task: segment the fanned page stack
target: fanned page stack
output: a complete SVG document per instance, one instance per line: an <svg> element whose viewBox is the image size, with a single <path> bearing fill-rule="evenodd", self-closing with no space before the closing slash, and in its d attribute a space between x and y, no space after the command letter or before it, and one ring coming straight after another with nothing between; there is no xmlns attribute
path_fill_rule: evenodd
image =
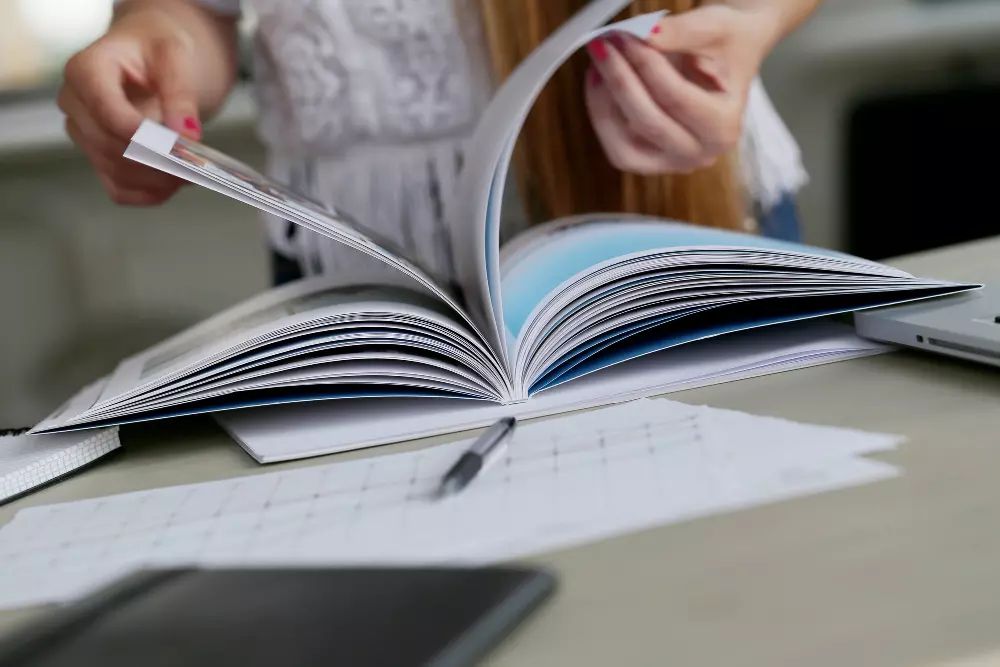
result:
<svg viewBox="0 0 1000 667"><path fill-rule="evenodd" d="M545 392L648 354L725 334L972 289L977 286L921 279L884 265L841 254L744 234L708 229L675 221L611 214L559 220L534 227L500 248L500 204L514 144L532 104L552 74L568 57L602 32L621 31L645 38L664 13L659 12L608 25L628 0L592 1L535 50L503 84L485 112L470 145L452 211L458 284L449 284L345 212L323 206L206 147L149 121L142 125L126 152L128 157L280 216L377 258L399 270L400 281L393 285L348 285L321 278L295 283L266 293L126 361L94 389L80 393L34 431L73 429L243 407L324 399L426 397L467 399L501 405L530 404Z"/></svg>

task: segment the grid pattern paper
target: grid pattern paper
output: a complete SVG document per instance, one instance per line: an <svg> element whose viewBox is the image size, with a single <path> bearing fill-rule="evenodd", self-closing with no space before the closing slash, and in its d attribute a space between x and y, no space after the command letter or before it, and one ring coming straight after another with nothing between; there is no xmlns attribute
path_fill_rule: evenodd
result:
<svg viewBox="0 0 1000 667"><path fill-rule="evenodd" d="M504 561L645 528L890 477L897 469L862 455L895 447L899 438L794 423L656 399L646 399L614 407L520 425L505 452L462 493L441 501L431 497L441 476L472 441L463 441L416 451L220 481L173 487L22 510L0 533L0 603L1 607L68 601L137 568L148 566L268 566L272 565L489 563Z"/></svg>

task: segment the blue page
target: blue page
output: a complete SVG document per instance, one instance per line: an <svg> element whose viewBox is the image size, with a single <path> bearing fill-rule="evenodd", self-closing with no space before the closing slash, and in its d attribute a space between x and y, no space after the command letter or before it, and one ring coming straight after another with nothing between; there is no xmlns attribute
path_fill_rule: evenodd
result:
<svg viewBox="0 0 1000 667"><path fill-rule="evenodd" d="M546 331L552 331L579 311L598 300L613 296L625 290L643 286L656 281L662 280L662 276L654 276L637 278L627 282L623 281L619 284L607 287L584 298L567 310L558 318L546 324ZM734 281L744 276L745 272L726 270L712 271L712 276L718 278L731 277ZM687 270L674 272L671 277L693 276L705 272L694 267Z"/></svg>
<svg viewBox="0 0 1000 667"><path fill-rule="evenodd" d="M543 299L562 283L583 271L606 261L636 253L688 246L722 246L765 249L805 253L858 261L857 258L837 252L760 236L677 223L649 223L609 220L585 224L555 233L547 242L538 244L532 251L518 258L518 262L505 271L502 283L504 319L510 335L516 338L522 330L528 317Z"/></svg>
<svg viewBox="0 0 1000 667"><path fill-rule="evenodd" d="M878 306L909 301L962 291L968 288L955 286L943 286L935 289L910 290L860 295L846 295L825 298L803 297L806 301L820 303L826 300L830 307L809 309L807 304L800 313L767 314L767 304L760 301L740 305L753 306L761 315L735 316L731 322L717 322L703 327L685 328L684 318L673 315L655 317L606 334L568 354L553 365L550 370L533 385L530 393L541 391L615 364L681 344L729 333L778 324L830 316ZM695 308L682 313L688 316L715 310L711 308ZM766 300L782 306L799 297ZM675 330L658 330L658 326L677 321ZM721 306L720 311L731 310L731 306ZM830 302L847 301L837 307Z"/></svg>
<svg viewBox="0 0 1000 667"><path fill-rule="evenodd" d="M832 315L842 311L823 311L792 318L772 318L749 325L745 324L721 325L711 329L674 334L664 332L661 336L637 337L629 344L601 346L598 350L567 366L559 372L544 378L532 388L532 393L553 387L601 369L648 354L701 339L761 326ZM648 328L643 327L632 333L640 333ZM651 330L658 322L648 327Z"/></svg>
<svg viewBox="0 0 1000 667"><path fill-rule="evenodd" d="M338 393L324 393L319 391L320 387L310 388L306 387L300 393L289 390L287 396L254 399L250 398L240 400L238 395L228 397L222 402L209 401L208 404L193 404L160 410L134 414L124 417L70 426L49 431L54 433L130 424L172 418L216 413L222 411L271 406L307 402L363 398L445 398L463 400L483 400L441 391L414 388L410 391L403 387L386 385L384 390L377 388L361 391L345 391Z"/></svg>

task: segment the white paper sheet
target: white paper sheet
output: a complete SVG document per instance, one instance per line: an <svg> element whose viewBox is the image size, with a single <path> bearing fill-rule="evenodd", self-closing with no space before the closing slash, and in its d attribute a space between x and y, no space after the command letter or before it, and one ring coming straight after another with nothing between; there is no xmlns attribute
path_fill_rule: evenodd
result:
<svg viewBox="0 0 1000 667"><path fill-rule="evenodd" d="M0 531L0 608L69 601L141 566L246 566L337 564L428 564L501 562L646 528L891 477L897 469L861 456L894 448L899 437L807 425L657 399L646 399L614 407L520 425L504 455L459 495L439 502L431 497L441 476L470 444L468 440L422 450L327 465L27 509Z"/></svg>

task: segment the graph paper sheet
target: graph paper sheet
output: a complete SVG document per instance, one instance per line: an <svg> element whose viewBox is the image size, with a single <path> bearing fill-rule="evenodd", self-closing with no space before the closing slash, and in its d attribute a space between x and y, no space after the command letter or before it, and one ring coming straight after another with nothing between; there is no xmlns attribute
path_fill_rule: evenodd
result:
<svg viewBox="0 0 1000 667"><path fill-rule="evenodd" d="M462 493L446 500L434 500L431 494L440 477L469 444L469 440L416 451L215 482L160 489L22 510L0 533L0 606L9 607L70 600L140 566L201 565L429 564L454 563L477 564L504 561L645 528L890 477L896 468L861 456L897 446L897 437L805 425L657 399L647 399L609 408L520 425L505 453Z"/></svg>

